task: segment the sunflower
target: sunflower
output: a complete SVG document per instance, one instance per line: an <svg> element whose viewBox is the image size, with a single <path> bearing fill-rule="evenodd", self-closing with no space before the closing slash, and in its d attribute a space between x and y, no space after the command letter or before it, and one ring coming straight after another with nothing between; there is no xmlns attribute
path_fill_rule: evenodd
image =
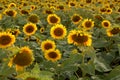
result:
<svg viewBox="0 0 120 80"><path fill-rule="evenodd" d="M91 35L85 32L78 30L79 31L73 30L71 32L70 30L70 34L69 32L67 39L68 38L67 40L69 44L80 45L87 46L91 46L92 41L91 36Z"/></svg>
<svg viewBox="0 0 120 80"><path fill-rule="evenodd" d="M0 11L4 9L4 7L2 6L0 6Z"/></svg>
<svg viewBox="0 0 120 80"><path fill-rule="evenodd" d="M0 14L0 20L2 20L2 14Z"/></svg>
<svg viewBox="0 0 120 80"><path fill-rule="evenodd" d="M19 52L12 58L11 59L9 63L8 62L8 66L10 66L11 67L13 63L16 65L16 71L23 71L23 70L25 66L29 66L33 61L34 59L32 50L28 47L26 46L22 47L21 47Z"/></svg>
<svg viewBox="0 0 120 80"><path fill-rule="evenodd" d="M35 14L33 14L28 17L28 21L32 22L33 23L38 23L39 19L39 17Z"/></svg>
<svg viewBox="0 0 120 80"><path fill-rule="evenodd" d="M20 13L24 15L25 15L29 14L29 10L22 9L21 11L20 9Z"/></svg>
<svg viewBox="0 0 120 80"><path fill-rule="evenodd" d="M64 10L65 9L64 5L58 5L57 8L59 10Z"/></svg>
<svg viewBox="0 0 120 80"><path fill-rule="evenodd" d="M63 39L66 35L67 32L66 27L61 24L56 24L56 25L52 27L50 31L50 35L55 39Z"/></svg>
<svg viewBox="0 0 120 80"><path fill-rule="evenodd" d="M108 28L106 31L108 36L113 36L119 33L120 33L120 28L118 27L114 27L112 28Z"/></svg>
<svg viewBox="0 0 120 80"><path fill-rule="evenodd" d="M35 10L37 7L35 5L31 5L30 8L30 10Z"/></svg>
<svg viewBox="0 0 120 80"><path fill-rule="evenodd" d="M47 20L49 24L55 24L60 23L61 20L60 17L55 14L50 14L47 16Z"/></svg>
<svg viewBox="0 0 120 80"><path fill-rule="evenodd" d="M46 28L42 27L40 29L40 33L43 33L45 29Z"/></svg>
<svg viewBox="0 0 120 80"><path fill-rule="evenodd" d="M120 13L120 8L119 9L118 7L117 12Z"/></svg>
<svg viewBox="0 0 120 80"><path fill-rule="evenodd" d="M55 42L51 40L46 40L41 43L41 47L42 51L46 51L50 49L55 49L56 47Z"/></svg>
<svg viewBox="0 0 120 80"><path fill-rule="evenodd" d="M93 21L90 19L85 19L82 23L83 28L86 28L84 29L89 30L94 27L94 21Z"/></svg>
<svg viewBox="0 0 120 80"><path fill-rule="evenodd" d="M12 17L16 17L17 12L15 10L11 9L6 9L3 13L7 15Z"/></svg>
<svg viewBox="0 0 120 80"><path fill-rule="evenodd" d="M111 8L107 8L106 13L107 14L111 14L112 13L112 9Z"/></svg>
<svg viewBox="0 0 120 80"><path fill-rule="evenodd" d="M94 18L100 21L104 20L103 19L103 17L102 16L97 14L98 15L94 15Z"/></svg>
<svg viewBox="0 0 120 80"><path fill-rule="evenodd" d="M9 33L4 32L0 32L0 48L5 48L10 46L15 43L15 36Z"/></svg>
<svg viewBox="0 0 120 80"><path fill-rule="evenodd" d="M16 4L14 3L10 3L8 6L8 8L16 7Z"/></svg>
<svg viewBox="0 0 120 80"><path fill-rule="evenodd" d="M12 32L13 35L18 36L20 34L20 30L18 29L14 29Z"/></svg>
<svg viewBox="0 0 120 80"><path fill-rule="evenodd" d="M69 7L76 7L77 5L77 1L69 1L68 4Z"/></svg>
<svg viewBox="0 0 120 80"><path fill-rule="evenodd" d="M77 14L74 14L71 18L71 19L74 24L78 24L82 19L82 17Z"/></svg>
<svg viewBox="0 0 120 80"><path fill-rule="evenodd" d="M29 36L35 33L37 29L37 28L36 24L30 23L26 23L28 24L25 24L23 28L23 32L27 35L29 35Z"/></svg>
<svg viewBox="0 0 120 80"><path fill-rule="evenodd" d="M58 49L54 50L55 49L51 49L47 51L46 51L44 55L47 60L52 60L50 61L54 62L58 60L61 59L61 54L59 50Z"/></svg>
<svg viewBox="0 0 120 80"><path fill-rule="evenodd" d="M43 14L53 14L53 11L49 9L45 10L44 9Z"/></svg>
<svg viewBox="0 0 120 80"><path fill-rule="evenodd" d="M106 20L103 20L101 23L104 28L109 28L111 25L110 21Z"/></svg>
<svg viewBox="0 0 120 80"><path fill-rule="evenodd" d="M85 0L86 5L87 4L91 4L92 2L92 0Z"/></svg>
<svg viewBox="0 0 120 80"><path fill-rule="evenodd" d="M105 14L103 13L105 13L107 9L103 7L99 9L99 13Z"/></svg>

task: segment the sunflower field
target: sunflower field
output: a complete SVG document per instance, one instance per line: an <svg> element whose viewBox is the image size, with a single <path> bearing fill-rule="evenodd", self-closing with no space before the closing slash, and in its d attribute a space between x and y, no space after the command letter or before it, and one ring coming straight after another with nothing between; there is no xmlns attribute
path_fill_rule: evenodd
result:
<svg viewBox="0 0 120 80"><path fill-rule="evenodd" d="M0 80L120 80L120 0L0 0Z"/></svg>

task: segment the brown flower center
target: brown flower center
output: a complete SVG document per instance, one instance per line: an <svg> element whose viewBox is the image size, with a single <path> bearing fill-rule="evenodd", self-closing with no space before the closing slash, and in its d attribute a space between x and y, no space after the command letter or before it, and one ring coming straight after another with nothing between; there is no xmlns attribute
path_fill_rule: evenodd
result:
<svg viewBox="0 0 120 80"><path fill-rule="evenodd" d="M21 13L24 14L29 14L29 12L25 10L21 10Z"/></svg>
<svg viewBox="0 0 120 80"><path fill-rule="evenodd" d="M75 3L72 3L71 1L70 6L75 6Z"/></svg>
<svg viewBox="0 0 120 80"><path fill-rule="evenodd" d="M9 11L8 11L5 13L9 16L13 16L14 14L15 13L11 10Z"/></svg>
<svg viewBox="0 0 120 80"><path fill-rule="evenodd" d="M78 22L81 18L80 17L76 15L77 16L73 16L72 20L74 21L72 22Z"/></svg>
<svg viewBox="0 0 120 80"><path fill-rule="evenodd" d="M106 12L106 8L101 8L100 11L102 12Z"/></svg>
<svg viewBox="0 0 120 80"><path fill-rule="evenodd" d="M61 5L57 7L60 9L63 10L64 8L65 7Z"/></svg>
<svg viewBox="0 0 120 80"><path fill-rule="evenodd" d="M87 21L86 23L85 21L85 27L90 28L92 26L92 22L91 21Z"/></svg>
<svg viewBox="0 0 120 80"><path fill-rule="evenodd" d="M86 0L86 3L91 3L93 1L91 0Z"/></svg>
<svg viewBox="0 0 120 80"><path fill-rule="evenodd" d="M50 43L46 43L44 47L47 51L48 50L52 48L52 44Z"/></svg>
<svg viewBox="0 0 120 80"><path fill-rule="evenodd" d="M120 8L119 7L118 12L120 12Z"/></svg>
<svg viewBox="0 0 120 80"><path fill-rule="evenodd" d="M23 49L22 53L18 53L13 60L14 63L20 66L25 66L29 65L32 61L32 55L28 52L30 51L24 50Z"/></svg>
<svg viewBox="0 0 120 80"><path fill-rule="evenodd" d="M2 45L6 45L10 43L11 41L11 37L7 35L4 35L0 37L0 44Z"/></svg>
<svg viewBox="0 0 120 80"><path fill-rule="evenodd" d="M54 17L56 16L51 16L50 18L50 22L53 23L57 23L58 22L58 18Z"/></svg>
<svg viewBox="0 0 120 80"><path fill-rule="evenodd" d="M82 35L82 37L79 33L78 35L76 34L74 35L72 35L73 42L74 41L78 43L78 44L81 43L79 44L84 43L88 41L88 36Z"/></svg>
<svg viewBox="0 0 120 80"><path fill-rule="evenodd" d="M116 34L120 32L120 29L118 28L114 28L110 31L112 34Z"/></svg>
<svg viewBox="0 0 120 80"><path fill-rule="evenodd" d="M51 58L56 58L58 55L57 56L56 52L51 52L47 55Z"/></svg>
<svg viewBox="0 0 120 80"><path fill-rule="evenodd" d="M45 13L50 14L54 13L53 12L49 10L46 10Z"/></svg>
<svg viewBox="0 0 120 80"><path fill-rule="evenodd" d="M56 28L54 31L54 35L59 36L63 35L63 29L59 28Z"/></svg>
<svg viewBox="0 0 120 80"><path fill-rule="evenodd" d="M3 10L3 8L4 7L0 6L0 10Z"/></svg>
<svg viewBox="0 0 120 80"><path fill-rule="evenodd" d="M107 27L109 26L108 22L104 22L103 24L106 28Z"/></svg>
<svg viewBox="0 0 120 80"><path fill-rule="evenodd" d="M34 30L33 26L30 25L26 27L26 32L28 33L32 33Z"/></svg>

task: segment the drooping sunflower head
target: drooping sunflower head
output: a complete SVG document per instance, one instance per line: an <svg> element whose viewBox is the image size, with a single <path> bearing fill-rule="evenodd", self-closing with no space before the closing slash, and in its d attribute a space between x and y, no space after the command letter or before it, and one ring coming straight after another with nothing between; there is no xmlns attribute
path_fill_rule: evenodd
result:
<svg viewBox="0 0 120 80"><path fill-rule="evenodd" d="M15 43L15 36L9 33L4 32L0 32L0 48L5 48L10 46Z"/></svg>
<svg viewBox="0 0 120 80"><path fill-rule="evenodd" d="M101 24L104 28L108 28L112 25L111 24L109 20L103 20L101 23Z"/></svg>
<svg viewBox="0 0 120 80"><path fill-rule="evenodd" d="M58 50L51 49L47 51L46 51L44 55L47 60L52 60L50 61L54 62L61 59L61 54L59 50L57 49Z"/></svg>
<svg viewBox="0 0 120 80"><path fill-rule="evenodd" d="M35 14L33 14L28 17L28 21L32 22L33 23L37 23L39 20L38 16Z"/></svg>
<svg viewBox="0 0 120 80"><path fill-rule="evenodd" d="M15 10L11 9L6 9L3 13L9 16L14 17L16 16L17 12Z"/></svg>
<svg viewBox="0 0 120 80"><path fill-rule="evenodd" d="M41 47L42 51L46 51L50 49L55 49L56 47L55 42L51 40L46 40L41 43Z"/></svg>
<svg viewBox="0 0 120 80"><path fill-rule="evenodd" d="M82 23L83 28L86 28L84 29L89 30L94 27L94 21L93 21L90 19L85 19Z"/></svg>
<svg viewBox="0 0 120 80"><path fill-rule="evenodd" d="M32 50L28 47L27 46L21 47L20 51L19 52L19 53L16 54L12 60L12 62L18 66L23 67L28 66L32 63L34 59Z"/></svg>
<svg viewBox="0 0 120 80"><path fill-rule="evenodd" d="M108 28L106 31L108 36L110 36L110 37L115 35L119 33L120 33L120 28L118 27L114 27L112 28Z"/></svg>
<svg viewBox="0 0 120 80"><path fill-rule="evenodd" d="M35 33L37 29L37 28L36 24L30 23L26 23L28 24L25 24L23 28L23 32L27 35L29 35L29 36Z"/></svg>
<svg viewBox="0 0 120 80"><path fill-rule="evenodd" d="M80 45L87 46L91 46L92 42L91 35L82 31L77 30L79 31L73 30L71 32L70 30L70 34L69 32L67 39L68 37L68 42L69 44Z"/></svg>
<svg viewBox="0 0 120 80"><path fill-rule="evenodd" d="M67 32L66 27L61 24L57 24L51 28L50 33L51 37L53 37L55 39L62 39L66 36Z"/></svg>
<svg viewBox="0 0 120 80"><path fill-rule="evenodd" d="M74 14L71 18L71 19L74 24L78 24L82 19L82 17L77 14Z"/></svg>
<svg viewBox="0 0 120 80"><path fill-rule="evenodd" d="M60 23L61 20L59 16L55 14L49 14L47 17L47 22L50 24L55 24Z"/></svg>

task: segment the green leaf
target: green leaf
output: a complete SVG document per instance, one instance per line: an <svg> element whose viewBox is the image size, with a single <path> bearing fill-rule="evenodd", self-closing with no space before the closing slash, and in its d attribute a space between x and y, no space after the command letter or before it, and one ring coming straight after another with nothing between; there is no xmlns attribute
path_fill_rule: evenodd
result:
<svg viewBox="0 0 120 80"><path fill-rule="evenodd" d="M93 62L88 62L90 63L85 63L80 65L81 70L82 70L83 75L84 77L87 73L91 75L95 75L95 66Z"/></svg>
<svg viewBox="0 0 120 80"><path fill-rule="evenodd" d="M120 54L120 44L118 44L119 56Z"/></svg>
<svg viewBox="0 0 120 80"><path fill-rule="evenodd" d="M95 58L95 69L101 72L106 72L111 70L111 66L110 68L109 64L107 64L107 62L102 58Z"/></svg>
<svg viewBox="0 0 120 80"><path fill-rule="evenodd" d="M79 78L78 80L92 80L88 77L81 77L83 78Z"/></svg>
<svg viewBox="0 0 120 80"><path fill-rule="evenodd" d="M70 54L70 57L67 59L63 61L62 66L69 66L75 64L73 63L77 63L80 62L78 63L82 62L82 56L83 58L82 54Z"/></svg>
<svg viewBox="0 0 120 80"><path fill-rule="evenodd" d="M5 63L1 66L0 71L0 75L6 76L15 72L15 69L8 67L7 63Z"/></svg>
<svg viewBox="0 0 120 80"><path fill-rule="evenodd" d="M100 38L99 40L97 37L93 44L94 47L99 48L108 46L112 43L108 42L105 38Z"/></svg>
<svg viewBox="0 0 120 80"><path fill-rule="evenodd" d="M78 67L73 65L72 67L71 65L69 66L63 67L63 71L67 71L72 72L76 71L78 68Z"/></svg>
<svg viewBox="0 0 120 80"><path fill-rule="evenodd" d="M104 80L104 77L106 76L102 75L96 75L92 76L92 79L95 80Z"/></svg>
<svg viewBox="0 0 120 80"><path fill-rule="evenodd" d="M74 75L70 77L70 80L78 80L76 76L75 77Z"/></svg>
<svg viewBox="0 0 120 80"><path fill-rule="evenodd" d="M106 80L120 80L120 66L118 66L110 72L105 79Z"/></svg>
<svg viewBox="0 0 120 80"><path fill-rule="evenodd" d="M40 73L40 69L38 64L36 63L34 67L31 71L33 74L39 74Z"/></svg>
<svg viewBox="0 0 120 80"><path fill-rule="evenodd" d="M87 47L84 53L88 55L86 56L89 56L93 61L96 55L95 54L95 52L96 52L93 47Z"/></svg>

